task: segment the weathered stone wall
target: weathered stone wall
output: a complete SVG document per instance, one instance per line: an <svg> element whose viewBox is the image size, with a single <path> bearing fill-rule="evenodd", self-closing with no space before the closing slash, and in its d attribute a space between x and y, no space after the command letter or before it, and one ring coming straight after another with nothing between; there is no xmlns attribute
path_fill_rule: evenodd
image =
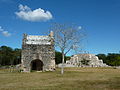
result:
<svg viewBox="0 0 120 90"><path fill-rule="evenodd" d="M24 73L25 72L30 72L31 70L31 62L34 60L38 59L42 61L43 63L43 71L53 71L55 68L55 53L54 46L54 42L53 38L50 37L51 41L50 40L51 44L43 44L45 45L41 44L26 44L27 38L26 40L27 35L25 34L23 39L22 52L22 60L21 60Z"/></svg>
<svg viewBox="0 0 120 90"><path fill-rule="evenodd" d="M99 58L93 54L76 54L78 55L73 55L70 60L65 63L73 65L76 67L88 67L86 66L91 67L107 67L109 66L102 62L104 61L100 60L99 59ZM88 60L88 62L89 60L88 65L84 65L80 62L84 59L84 60Z"/></svg>

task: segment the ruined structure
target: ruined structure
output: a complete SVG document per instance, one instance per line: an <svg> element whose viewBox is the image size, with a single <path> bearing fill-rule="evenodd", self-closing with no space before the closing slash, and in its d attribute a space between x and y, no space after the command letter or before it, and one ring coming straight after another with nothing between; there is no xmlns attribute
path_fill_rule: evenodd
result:
<svg viewBox="0 0 120 90"><path fill-rule="evenodd" d="M22 57L21 61L22 63L22 68L24 72L30 72L31 70L42 71L51 71L55 70L55 57L54 42L53 33L51 30L50 35L46 36L29 35L25 34L23 35L22 48Z"/></svg>
<svg viewBox="0 0 120 90"><path fill-rule="evenodd" d="M70 66L71 65L73 67L107 67L109 66L104 63L103 64L103 60L99 60L99 58L93 54L76 54L78 55L73 55L70 60L66 61L66 66Z"/></svg>

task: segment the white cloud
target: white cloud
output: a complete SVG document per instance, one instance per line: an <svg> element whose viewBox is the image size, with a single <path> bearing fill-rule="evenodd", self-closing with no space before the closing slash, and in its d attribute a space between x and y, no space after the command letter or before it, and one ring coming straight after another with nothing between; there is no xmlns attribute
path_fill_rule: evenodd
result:
<svg viewBox="0 0 120 90"><path fill-rule="evenodd" d="M4 31L0 25L0 32Z"/></svg>
<svg viewBox="0 0 120 90"><path fill-rule="evenodd" d="M19 12L15 12L16 15L20 18L24 20L36 22L37 21L45 21L49 20L53 18L52 14L48 11L44 11L44 10L40 8L34 10L30 10L32 9L25 5L26 6L24 6L20 4L19 7Z"/></svg>
<svg viewBox="0 0 120 90"><path fill-rule="evenodd" d="M6 37L7 37L11 36L11 32L10 34L7 30L6 32L0 25L0 32Z"/></svg>
<svg viewBox="0 0 120 90"><path fill-rule="evenodd" d="M2 34L7 37L11 36L11 34L7 31L3 31Z"/></svg>
<svg viewBox="0 0 120 90"><path fill-rule="evenodd" d="M82 27L80 26L78 26L78 30L82 29Z"/></svg>

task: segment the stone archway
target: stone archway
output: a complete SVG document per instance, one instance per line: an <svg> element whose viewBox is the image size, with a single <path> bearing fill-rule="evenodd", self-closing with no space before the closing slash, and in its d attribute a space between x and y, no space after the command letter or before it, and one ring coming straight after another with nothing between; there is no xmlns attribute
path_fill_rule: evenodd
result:
<svg viewBox="0 0 120 90"><path fill-rule="evenodd" d="M32 61L31 62L31 70L40 71L44 70L43 69L43 62L41 60L37 59L36 59Z"/></svg>

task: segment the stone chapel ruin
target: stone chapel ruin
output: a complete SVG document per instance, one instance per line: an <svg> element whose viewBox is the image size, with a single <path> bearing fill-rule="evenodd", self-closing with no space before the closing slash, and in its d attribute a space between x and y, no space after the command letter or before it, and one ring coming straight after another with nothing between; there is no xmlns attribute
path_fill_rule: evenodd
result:
<svg viewBox="0 0 120 90"><path fill-rule="evenodd" d="M29 35L25 34L23 35L22 48L22 57L21 61L22 63L22 68L24 72L30 72L31 70L40 71L51 71L55 70L55 57L54 42L53 33L51 30L50 35L46 36Z"/></svg>

